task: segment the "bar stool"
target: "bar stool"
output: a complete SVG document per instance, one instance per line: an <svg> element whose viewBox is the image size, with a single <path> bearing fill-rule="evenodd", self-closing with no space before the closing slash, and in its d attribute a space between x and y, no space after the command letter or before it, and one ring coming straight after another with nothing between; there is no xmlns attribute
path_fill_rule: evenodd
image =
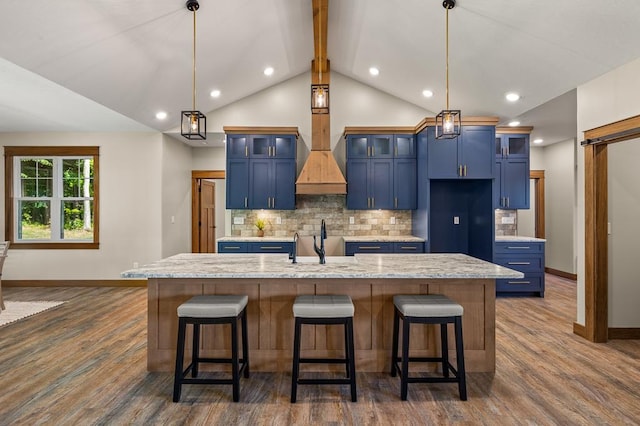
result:
<svg viewBox="0 0 640 426"><path fill-rule="evenodd" d="M401 399L407 401L408 383L458 383L460 400L467 400L462 329L462 323L463 307L445 296L436 294L432 295L397 295L393 298L395 308L393 330L393 337L391 367L391 376L395 377L397 372L401 374ZM411 323L428 324L440 324L441 338L441 357L409 357L409 345L410 327ZM443 377L409 377L409 362L442 362ZM448 350L447 324L454 323L456 346L457 370L449 363ZM403 330L402 357L398 357L399 319L403 319ZM449 372L454 373L451 378ZM401 361L401 367L397 364Z"/></svg>
<svg viewBox="0 0 640 426"><path fill-rule="evenodd" d="M243 373L245 378L249 378L249 364L246 308L249 296L244 295L199 295L193 297L178 307L177 312L179 319L173 399L174 403L180 400L182 384L231 384L233 389L233 401L238 403L240 374ZM200 326L208 324L231 324L231 358L200 358L199 353ZM230 363L232 368L232 379L197 378L199 363ZM193 324L193 342L191 363L183 370L184 362L185 336L187 324ZM238 340L237 323L241 319L242 349L242 359L238 359ZM190 370L193 378L186 378Z"/></svg>
<svg viewBox="0 0 640 426"><path fill-rule="evenodd" d="M349 384L351 388L351 398L353 402L357 401L355 369L355 358L353 324L354 306L350 297L346 295L303 295L297 297L293 305L293 311L295 319L294 346L292 380L291 402L295 404L297 396L297 385L316 384ZM322 325L333 324L343 324L345 328L345 358L300 358L301 331L302 324L318 324ZM344 363L346 368L346 378L337 378L299 379L299 373L300 363Z"/></svg>

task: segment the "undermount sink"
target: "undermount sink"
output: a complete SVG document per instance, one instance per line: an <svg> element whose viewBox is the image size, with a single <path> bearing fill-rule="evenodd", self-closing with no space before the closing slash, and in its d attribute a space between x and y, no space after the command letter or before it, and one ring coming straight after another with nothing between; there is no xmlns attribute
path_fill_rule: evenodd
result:
<svg viewBox="0 0 640 426"><path fill-rule="evenodd" d="M326 256L326 264L356 264L357 262L355 256ZM296 256L297 263L302 264L319 264L319 256Z"/></svg>

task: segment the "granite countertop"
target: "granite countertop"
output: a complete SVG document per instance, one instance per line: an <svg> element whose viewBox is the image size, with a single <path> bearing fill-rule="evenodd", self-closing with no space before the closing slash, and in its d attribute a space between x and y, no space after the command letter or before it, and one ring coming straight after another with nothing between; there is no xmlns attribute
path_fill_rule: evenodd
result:
<svg viewBox="0 0 640 426"><path fill-rule="evenodd" d="M547 240L545 239L537 238L533 237L517 236L496 236L495 239L496 242L544 242Z"/></svg>
<svg viewBox="0 0 640 426"><path fill-rule="evenodd" d="M298 257L298 263L293 265L286 254L184 254L176 255L138 268L122 272L122 278L296 278L300 279L311 278L363 278L370 279L393 278L476 278L480 279L523 278L523 273L462 254L357 254L353 256L329 256L325 265L319 265L317 256Z"/></svg>

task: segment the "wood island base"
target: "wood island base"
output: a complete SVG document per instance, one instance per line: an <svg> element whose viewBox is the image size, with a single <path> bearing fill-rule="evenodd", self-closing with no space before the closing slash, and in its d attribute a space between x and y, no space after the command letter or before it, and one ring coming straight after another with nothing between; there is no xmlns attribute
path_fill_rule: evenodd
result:
<svg viewBox="0 0 640 426"><path fill-rule="evenodd" d="M444 294L464 307L463 326L466 372L495 372L495 279L312 279L180 278L148 278L148 329L147 370L169 372L174 370L177 333L177 307L194 295L207 294L246 294L249 298L247 310L251 371L291 371L294 323L292 309L295 296L303 294L348 294L355 304L354 327L356 354L356 369L360 372L389 372L391 356L393 315L393 296L397 294ZM304 326L302 344L304 357L325 357L343 354L344 336L340 326ZM201 344L201 355L207 357L226 355L230 349L229 326L202 327ZM411 342L412 356L430 356L439 350L439 331L433 326L416 326L411 329ZM455 347L451 338L449 352L450 360L455 361ZM324 365L312 365L308 368L321 371ZM344 368L329 365L327 369Z"/></svg>

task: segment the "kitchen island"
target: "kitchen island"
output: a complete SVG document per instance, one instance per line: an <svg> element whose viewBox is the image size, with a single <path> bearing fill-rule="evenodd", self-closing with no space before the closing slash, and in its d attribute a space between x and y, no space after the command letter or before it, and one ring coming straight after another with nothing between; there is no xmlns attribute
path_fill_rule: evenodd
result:
<svg viewBox="0 0 640 426"><path fill-rule="evenodd" d="M289 371L291 367L293 332L292 304L298 294L349 294L355 306L354 325L357 371L387 371L390 363L393 316L393 294L444 294L464 306L463 326L466 367L468 372L491 372L495 370L495 279L523 277L523 273L461 254L375 254L328 257L326 265L319 265L317 257L300 257L294 265L286 254L180 254L122 273L123 278L148 278L148 321L147 370L152 371L173 371L177 330L177 307L192 296L202 294L247 294L250 300L247 307L251 369L255 371ZM304 334L302 343L304 357L326 357L343 353L344 338L338 326L310 326ZM201 336L202 356L219 357L229 350L228 338L218 332L220 327L204 327ZM434 327L414 327L412 331L412 348L418 356L430 356L437 348L439 336ZM455 350L450 348L450 357L455 359Z"/></svg>

